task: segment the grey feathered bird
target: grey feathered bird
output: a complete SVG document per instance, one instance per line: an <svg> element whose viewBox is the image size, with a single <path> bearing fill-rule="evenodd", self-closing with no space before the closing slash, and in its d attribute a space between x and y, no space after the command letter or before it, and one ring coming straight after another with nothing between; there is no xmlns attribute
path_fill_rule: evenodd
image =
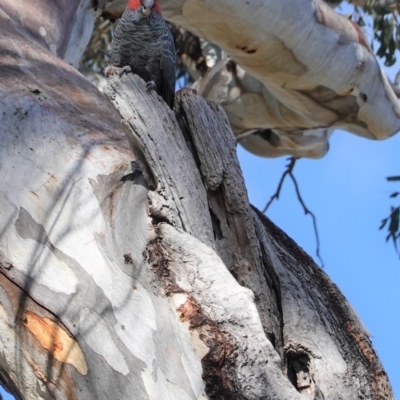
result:
<svg viewBox="0 0 400 400"><path fill-rule="evenodd" d="M159 0L129 0L126 8L117 26L112 43L112 50L111 61L114 66L121 67L125 70L130 67L131 71L147 82L148 89L154 88L170 107L173 108L175 89L176 52L173 35L162 17Z"/></svg>

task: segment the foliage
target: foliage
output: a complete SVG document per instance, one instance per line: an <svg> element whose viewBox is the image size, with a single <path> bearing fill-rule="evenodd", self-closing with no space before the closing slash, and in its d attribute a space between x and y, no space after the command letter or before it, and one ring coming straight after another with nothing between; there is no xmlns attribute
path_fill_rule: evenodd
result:
<svg viewBox="0 0 400 400"><path fill-rule="evenodd" d="M400 49L400 27L399 10L400 12L399 0L383 2L380 0L369 0L364 8L354 7L353 11L349 16L353 21L365 28L368 24L368 20L372 21L371 48L378 47L375 52L377 56L385 60L385 65L389 67L394 65L396 61L396 51ZM392 241L396 251L400 254L400 206L392 206L388 217L382 220L379 229L383 230L386 226L387 230L386 241ZM391 176L386 179L391 182L400 181L400 176ZM391 194L389 198L396 198L400 193L396 191ZM396 77L396 85L398 79Z"/></svg>
<svg viewBox="0 0 400 400"><path fill-rule="evenodd" d="M371 48L374 48L377 44L378 48L375 52L377 56L385 60L385 65L389 67L393 65L396 61L395 51L400 49L400 43L399 39L400 35L399 4L398 0L391 2L383 2L380 0L368 0L364 8L354 7L354 10L350 17L353 21L363 27L368 25L366 21L370 15L372 22Z"/></svg>
<svg viewBox="0 0 400 400"><path fill-rule="evenodd" d="M388 233L386 237L386 241L392 240L396 250L399 254L400 236L399 222L400 220L400 206L394 207L392 205L390 213L388 217L383 219L379 229L383 229L386 225ZM400 176L392 176L387 178L387 180L392 182L396 181L400 181ZM396 191L391 194L389 198L396 198L400 193L400 192Z"/></svg>
<svg viewBox="0 0 400 400"><path fill-rule="evenodd" d="M399 1L397 0L387 5L386 7L376 0L369 0L364 9L365 12L373 17L373 29L375 41L380 45L376 53L377 56L385 59L385 66L392 66L396 61L396 50L400 50L400 36ZM400 206L391 206L389 217L382 219L379 229L383 230L386 226L387 230L386 241L392 241L396 251L400 256ZM400 176L387 177L388 181L393 182L400 181ZM390 198L396 198L400 193L398 191L391 193ZM358 22L364 22L361 16Z"/></svg>
<svg viewBox="0 0 400 400"><path fill-rule="evenodd" d="M116 26L116 22L111 22L110 20L100 17L96 20L91 39L81 61L82 66L96 73L103 71L109 60L109 55L111 51L111 44L114 30Z"/></svg>

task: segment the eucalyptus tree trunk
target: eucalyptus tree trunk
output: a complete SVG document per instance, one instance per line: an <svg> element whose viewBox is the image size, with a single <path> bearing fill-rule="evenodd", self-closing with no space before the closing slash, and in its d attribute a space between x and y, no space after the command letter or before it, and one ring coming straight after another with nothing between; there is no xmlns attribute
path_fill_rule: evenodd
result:
<svg viewBox="0 0 400 400"><path fill-rule="evenodd" d="M224 110L188 88L178 93L173 113L155 93L147 93L144 82L132 74L111 77L103 95L74 68L87 41L93 21L86 1L55 2L39 0L34 9L23 2L0 1L0 99L1 137L0 178L0 381L17 399L183 399L393 399L390 384L363 326L344 297L319 267L283 232L249 204L236 153L236 142Z"/></svg>

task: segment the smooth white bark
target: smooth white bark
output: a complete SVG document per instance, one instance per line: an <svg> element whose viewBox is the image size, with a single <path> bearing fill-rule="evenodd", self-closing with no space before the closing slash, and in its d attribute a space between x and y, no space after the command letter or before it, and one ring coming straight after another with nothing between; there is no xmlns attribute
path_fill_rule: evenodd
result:
<svg viewBox="0 0 400 400"><path fill-rule="evenodd" d="M218 80L207 77L200 87L209 99L217 100L223 104L237 136L257 130L272 130L272 137L251 135L241 142L245 147L259 155L274 156L285 154L310 157L320 157L326 153L329 136L333 129L342 129L370 139L385 139L397 133L400 127L400 109L397 99L367 42L361 29L346 18L337 14L321 0L288 0L276 1L262 0L245 2L233 1L163 0L162 5L166 17L221 47L240 67L239 73L228 73L228 78L221 77L224 68L210 73L220 75ZM216 91L215 84L219 79L222 90Z"/></svg>

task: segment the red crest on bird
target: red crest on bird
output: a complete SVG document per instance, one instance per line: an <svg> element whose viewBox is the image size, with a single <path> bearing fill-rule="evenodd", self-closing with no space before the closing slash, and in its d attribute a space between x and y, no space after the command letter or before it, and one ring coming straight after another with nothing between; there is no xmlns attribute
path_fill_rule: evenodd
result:
<svg viewBox="0 0 400 400"><path fill-rule="evenodd" d="M159 2L159 0L150 1L148 0L129 0L127 6L129 10L135 10L144 5L145 7L146 5L142 3L144 3L153 3L151 5L158 14L161 14L161 10Z"/></svg>

